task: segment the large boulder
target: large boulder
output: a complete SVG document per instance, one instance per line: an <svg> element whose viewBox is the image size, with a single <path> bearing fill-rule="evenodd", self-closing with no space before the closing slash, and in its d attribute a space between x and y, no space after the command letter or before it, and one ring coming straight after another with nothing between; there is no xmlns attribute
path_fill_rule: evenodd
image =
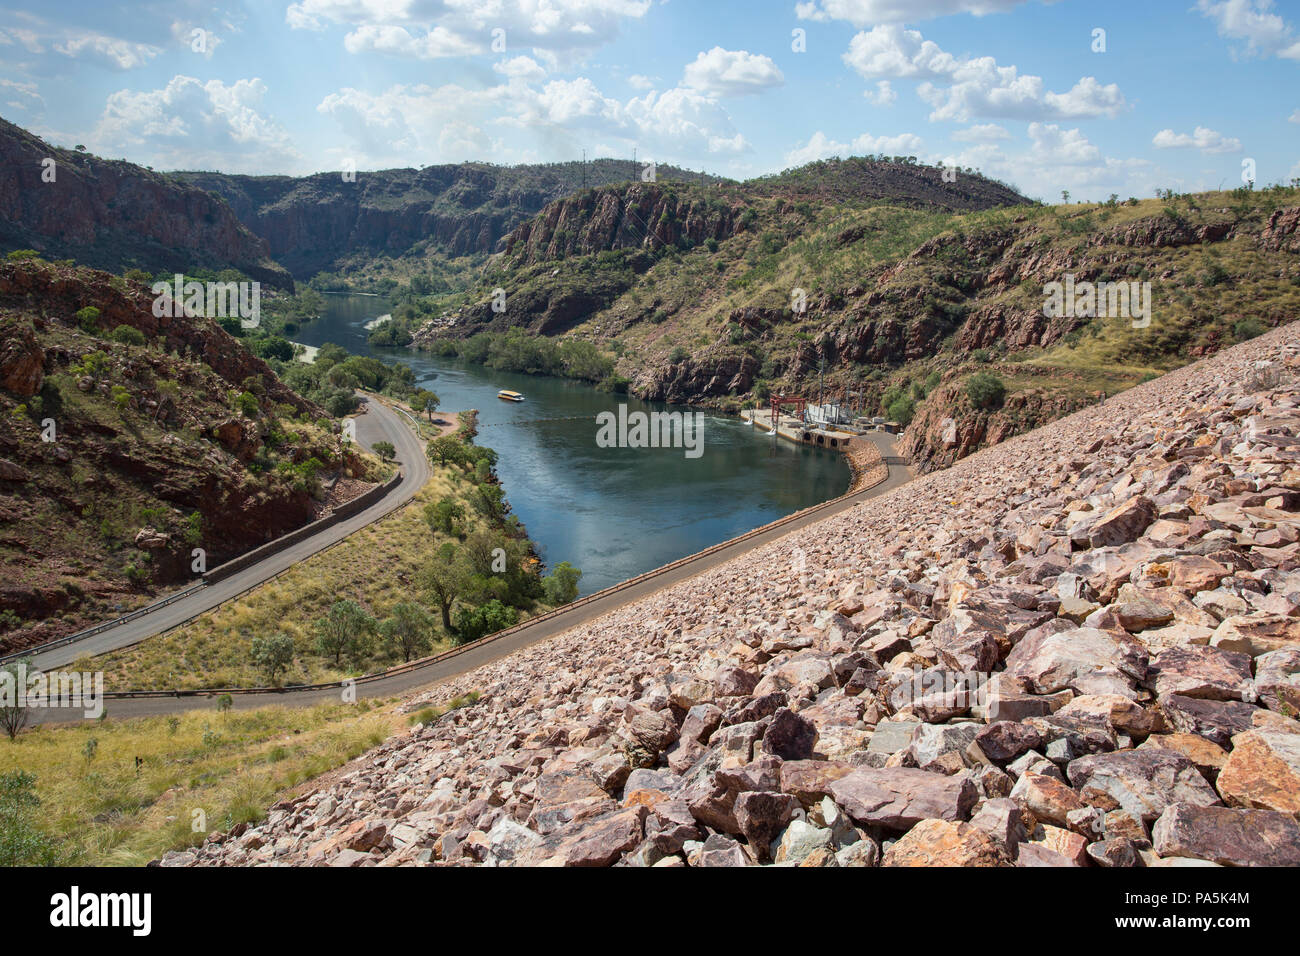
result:
<svg viewBox="0 0 1300 956"><path fill-rule="evenodd" d="M40 391L43 383L45 355L30 324L20 320L5 320L0 326L0 388L22 398L33 396Z"/></svg>
<svg viewBox="0 0 1300 956"><path fill-rule="evenodd" d="M887 850L882 865L888 867L1006 867L1012 865L1007 851L983 830L969 823L931 819L920 822Z"/></svg>
<svg viewBox="0 0 1300 956"><path fill-rule="evenodd" d="M1176 694L1194 698L1218 700L1240 700L1249 687L1252 675L1252 658L1247 654L1215 647L1190 645L1170 648L1159 653L1150 662L1147 680L1161 699Z"/></svg>
<svg viewBox="0 0 1300 956"><path fill-rule="evenodd" d="M1272 728L1262 727L1239 734L1232 738L1233 748L1217 780L1217 786L1225 802L1236 807L1271 810L1300 815L1300 734Z"/></svg>
<svg viewBox="0 0 1300 956"><path fill-rule="evenodd" d="M1006 660L1006 675L1027 681L1036 694L1048 694L1069 688L1084 679L1100 675L1114 676L1122 683L1130 685L1145 676L1149 657L1144 648L1133 638L1094 628L1082 627L1066 630L1038 628L1032 631L1011 651Z"/></svg>
<svg viewBox="0 0 1300 956"><path fill-rule="evenodd" d="M1200 806L1221 805L1219 797L1190 760L1173 751L1153 748L1091 755L1072 760L1067 767L1067 776L1084 801L1103 810L1123 809L1136 818L1148 823L1159 817L1169 805L1179 802Z"/></svg>
<svg viewBox="0 0 1300 956"><path fill-rule="evenodd" d="M906 830L922 820L935 818L951 821L965 821L978 798L978 791L969 778L961 774L953 776L906 768L862 768L830 783L830 797L859 824L897 830Z"/></svg>
<svg viewBox="0 0 1300 956"><path fill-rule="evenodd" d="M1226 866L1300 866L1300 824L1290 814L1258 810L1198 806L1176 802L1168 807L1156 822L1152 832L1153 849L1160 857L1188 858L1208 861Z"/></svg>

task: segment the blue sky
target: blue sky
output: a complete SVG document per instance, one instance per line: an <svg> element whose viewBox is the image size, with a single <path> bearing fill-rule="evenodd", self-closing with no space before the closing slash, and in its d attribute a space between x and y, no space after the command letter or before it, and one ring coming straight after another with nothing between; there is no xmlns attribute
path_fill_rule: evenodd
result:
<svg viewBox="0 0 1300 956"><path fill-rule="evenodd" d="M978 168L1040 199L1149 196L1157 189L1198 190L1240 185L1244 161L1252 161L1260 185L1300 177L1300 2L1263 0L721 0L335 0L113 3L102 0L9 1L0 14L0 115L55 142L163 169L196 168L255 173L302 173L480 160L506 164L632 155L746 179L827 156L884 152Z"/></svg>

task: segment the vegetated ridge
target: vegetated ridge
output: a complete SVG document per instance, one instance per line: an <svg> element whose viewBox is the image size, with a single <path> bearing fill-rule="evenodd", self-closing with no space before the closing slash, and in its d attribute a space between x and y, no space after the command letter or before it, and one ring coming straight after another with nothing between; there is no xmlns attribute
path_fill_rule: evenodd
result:
<svg viewBox="0 0 1300 956"><path fill-rule="evenodd" d="M292 290L293 280L270 256L266 242L242 225L222 199L168 176L125 161L102 159L83 150L59 148L0 118L0 249L33 249L50 259L74 258L81 263L118 273L137 267L147 272L190 272L198 268L235 268L257 281Z"/></svg>
<svg viewBox="0 0 1300 956"><path fill-rule="evenodd" d="M381 480L378 463L343 443L327 413L283 384L268 365L210 319L153 315L153 296L145 286L97 271L22 258L0 263L0 563L0 650L12 650L50 640L144 602L163 587L195 579L192 549L203 548L208 568L297 527Z"/></svg>

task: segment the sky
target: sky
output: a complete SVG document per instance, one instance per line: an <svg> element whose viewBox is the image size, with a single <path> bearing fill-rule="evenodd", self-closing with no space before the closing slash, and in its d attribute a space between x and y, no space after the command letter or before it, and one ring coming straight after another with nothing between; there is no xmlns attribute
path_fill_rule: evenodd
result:
<svg viewBox="0 0 1300 956"><path fill-rule="evenodd" d="M514 164L612 156L673 164L745 180L823 158L880 153L978 169L1041 200L1121 198L1239 186L1246 176L1263 186L1300 177L1300 0L563 0L359 0L107 2L103 0L6 0L0 12L0 116L56 143L159 168L300 174L475 161Z"/></svg>

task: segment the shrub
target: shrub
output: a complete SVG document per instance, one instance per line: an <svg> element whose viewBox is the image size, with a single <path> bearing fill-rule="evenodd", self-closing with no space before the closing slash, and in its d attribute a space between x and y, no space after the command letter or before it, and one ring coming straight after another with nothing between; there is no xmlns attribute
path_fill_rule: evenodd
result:
<svg viewBox="0 0 1300 956"><path fill-rule="evenodd" d="M266 637L255 637L252 642L250 652L251 662L266 676L269 683L278 686L280 675L287 670L294 657L294 645L291 638L283 634L276 634Z"/></svg>
<svg viewBox="0 0 1300 956"><path fill-rule="evenodd" d="M99 331L99 322L100 310L92 306L88 306L77 311L74 316L78 325L82 331L88 334L97 334Z"/></svg>
<svg viewBox="0 0 1300 956"><path fill-rule="evenodd" d="M41 828L39 817L40 801L35 792L35 776L25 771L13 771L0 774L0 867L33 866L51 866L60 862L60 844Z"/></svg>
<svg viewBox="0 0 1300 956"><path fill-rule="evenodd" d="M260 407L257 397L250 392L244 391L235 399L235 405L238 411L244 416L250 418L255 417L260 409Z"/></svg>
<svg viewBox="0 0 1300 956"><path fill-rule="evenodd" d="M554 568L553 572L543 580L544 591L546 602L554 607L572 602L578 595L578 582L582 575L581 571L567 562L562 562Z"/></svg>
<svg viewBox="0 0 1300 956"><path fill-rule="evenodd" d="M1267 331L1267 327L1257 319L1252 317L1248 317L1237 321L1233 326L1233 333L1236 340L1242 342L1260 335Z"/></svg>
<svg viewBox="0 0 1300 956"><path fill-rule="evenodd" d="M514 625L518 619L518 613L515 608L506 606L495 598L480 607L472 609L463 608L456 614L455 625L458 642L463 643L472 642L486 635Z"/></svg>
<svg viewBox="0 0 1300 956"><path fill-rule="evenodd" d="M986 372L978 372L967 381L966 387L967 393L975 407L981 409L990 409L1000 407L1004 401L1006 390L1005 385L999 377L992 373Z"/></svg>
<svg viewBox="0 0 1300 956"><path fill-rule="evenodd" d="M888 405L886 409L886 414L888 418L904 426L910 424L915 412L915 402L911 397L903 396Z"/></svg>
<svg viewBox="0 0 1300 956"><path fill-rule="evenodd" d="M132 326L126 325L122 325L113 330L110 338L117 343L134 346L144 346L147 340L143 332Z"/></svg>

